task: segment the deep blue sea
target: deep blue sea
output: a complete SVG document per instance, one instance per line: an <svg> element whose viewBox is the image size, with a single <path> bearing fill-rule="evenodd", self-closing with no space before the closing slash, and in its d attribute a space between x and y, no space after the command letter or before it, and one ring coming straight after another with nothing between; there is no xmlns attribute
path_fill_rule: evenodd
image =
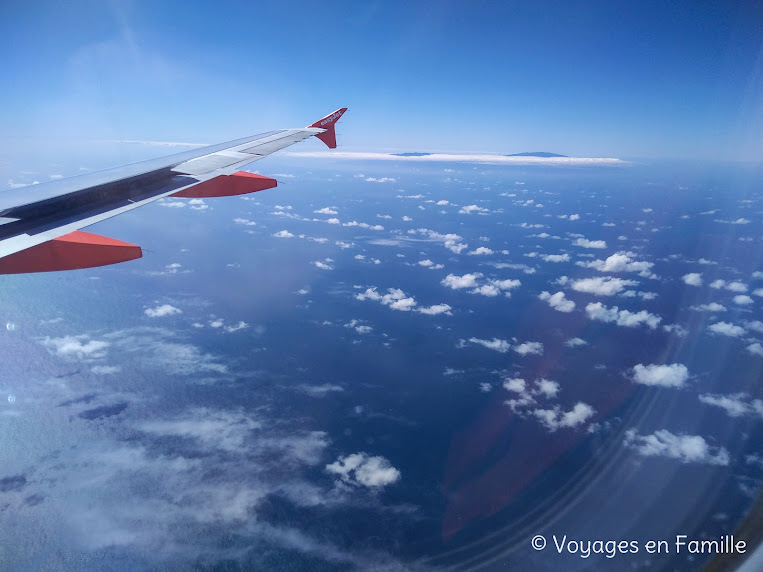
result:
<svg viewBox="0 0 763 572"><path fill-rule="evenodd" d="M676 545L677 535L699 540L734 534L759 498L763 468L763 180L760 169L742 165L635 161L614 167L507 166L411 160L381 161L274 156L251 167L280 181L279 188L241 197L195 201L168 199L87 229L143 246L143 259L111 267L62 273L0 277L0 568L11 570L697 570L711 559ZM585 542L630 541L626 553L583 555ZM736 533L752 549L761 540L749 526ZM667 552L648 554L647 541L666 540ZM70 161L57 171L75 175L81 164ZM541 551L530 544L538 534L548 543Z"/></svg>

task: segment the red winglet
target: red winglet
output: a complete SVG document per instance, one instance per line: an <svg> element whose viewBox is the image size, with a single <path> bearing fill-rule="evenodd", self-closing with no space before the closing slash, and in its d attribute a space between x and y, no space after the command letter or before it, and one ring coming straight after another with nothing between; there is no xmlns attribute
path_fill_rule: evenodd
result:
<svg viewBox="0 0 763 572"><path fill-rule="evenodd" d="M107 265L140 258L142 254L141 247L118 240L82 231L75 231L66 235L15 253L0 259L0 274L12 274L81 269Z"/></svg>
<svg viewBox="0 0 763 572"><path fill-rule="evenodd" d="M347 108L341 108L323 118L308 126L312 128L321 128L327 131L314 135L326 144L329 148L333 149L337 147L335 129L335 124L347 110Z"/></svg>

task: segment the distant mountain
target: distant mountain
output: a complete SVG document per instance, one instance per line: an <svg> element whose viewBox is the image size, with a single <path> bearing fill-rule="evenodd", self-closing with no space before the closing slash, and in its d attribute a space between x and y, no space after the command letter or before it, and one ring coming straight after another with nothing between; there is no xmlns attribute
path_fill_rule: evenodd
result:
<svg viewBox="0 0 763 572"><path fill-rule="evenodd" d="M537 151L538 152L526 152L504 155L511 157L542 157L546 158L557 157L567 157L569 156L554 153Z"/></svg>
<svg viewBox="0 0 763 572"><path fill-rule="evenodd" d="M418 157L432 155L432 153L420 152L406 152L404 153L399 153L393 154L394 156L407 157Z"/></svg>

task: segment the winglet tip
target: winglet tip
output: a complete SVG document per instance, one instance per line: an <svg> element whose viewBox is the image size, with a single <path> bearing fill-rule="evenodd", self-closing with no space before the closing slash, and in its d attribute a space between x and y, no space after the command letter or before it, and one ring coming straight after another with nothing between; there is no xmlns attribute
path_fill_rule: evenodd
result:
<svg viewBox="0 0 763 572"><path fill-rule="evenodd" d="M345 107L337 110L308 126L308 127L325 129L325 131L315 135L331 149L335 149L337 147L335 130L335 126L337 122L348 109Z"/></svg>

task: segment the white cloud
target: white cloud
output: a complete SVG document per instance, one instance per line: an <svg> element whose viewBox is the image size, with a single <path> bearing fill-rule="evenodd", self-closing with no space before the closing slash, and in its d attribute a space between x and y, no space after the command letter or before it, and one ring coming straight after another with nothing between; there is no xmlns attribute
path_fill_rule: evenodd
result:
<svg viewBox="0 0 763 572"><path fill-rule="evenodd" d="M588 342L578 337L573 338L569 339L564 343L568 347L578 347L586 345L588 345Z"/></svg>
<svg viewBox="0 0 763 572"><path fill-rule="evenodd" d="M556 397L560 390L560 386L557 382L543 378L542 378L537 382L538 390L539 392L544 395L548 398L552 398Z"/></svg>
<svg viewBox="0 0 763 572"><path fill-rule="evenodd" d="M78 336L67 336L59 338L51 338L47 337L42 342L44 346L53 351L61 357L82 359L103 357L106 354L104 350L110 346L110 342L89 339L85 334Z"/></svg>
<svg viewBox="0 0 763 572"><path fill-rule="evenodd" d="M472 343L478 344L489 349L503 353L507 352L511 349L511 345L508 341L496 338L491 339L493 340L488 340L476 338L470 338L468 341Z"/></svg>
<svg viewBox="0 0 763 572"><path fill-rule="evenodd" d="M469 205L463 207L458 211L460 214L464 214L479 213L489 212L489 209L480 207L476 205Z"/></svg>
<svg viewBox="0 0 763 572"><path fill-rule="evenodd" d="M569 216L569 220L572 221L578 220L580 219L580 215L578 214L572 214Z"/></svg>
<svg viewBox="0 0 763 572"><path fill-rule="evenodd" d="M692 286L701 286L702 282L701 273L688 273L683 276L682 279L685 284Z"/></svg>
<svg viewBox="0 0 763 572"><path fill-rule="evenodd" d="M339 457L334 463L326 465L326 471L339 477L343 483L355 486L359 485L371 488L380 488L397 482L401 476L400 471L392 466L388 460L381 456L370 456L364 452L360 452L343 457Z"/></svg>
<svg viewBox="0 0 763 572"><path fill-rule="evenodd" d="M574 405L572 409L566 412L560 411L558 407L553 409L537 409L533 411L533 415L539 419L543 425L552 431L555 431L561 428L572 428L577 427L583 424L595 414L595 410L589 405L583 402L579 402Z"/></svg>
<svg viewBox="0 0 763 572"><path fill-rule="evenodd" d="M733 297L733 301L735 304L742 305L746 305L753 304L753 300L750 296L741 294Z"/></svg>
<svg viewBox="0 0 763 572"><path fill-rule="evenodd" d="M494 253L492 249L485 247L479 247L474 250L468 253L468 255L490 255Z"/></svg>
<svg viewBox="0 0 763 572"><path fill-rule="evenodd" d="M727 290L734 292L742 293L747 291L747 286L743 283L739 281L735 281L729 283L725 286Z"/></svg>
<svg viewBox="0 0 763 572"><path fill-rule="evenodd" d="M723 395L703 394L699 396L699 401L705 404L722 408L730 417L739 417L749 415L756 415L763 418L763 401L759 399L751 399L750 396L744 393L738 393L730 395Z"/></svg>
<svg viewBox="0 0 763 572"><path fill-rule="evenodd" d="M323 207L323 208L313 211L314 213L318 214L335 215L339 212L332 207Z"/></svg>
<svg viewBox="0 0 763 572"><path fill-rule="evenodd" d="M277 232L272 235L273 237L284 238L290 238L294 237L294 234L286 230L282 230Z"/></svg>
<svg viewBox="0 0 763 572"><path fill-rule="evenodd" d="M379 231L385 228L381 225L370 225L364 222L351 221L343 224L341 226L350 227L356 227Z"/></svg>
<svg viewBox="0 0 763 572"><path fill-rule="evenodd" d="M572 289L576 291L602 296L610 296L619 293L627 286L633 286L638 284L638 282L624 279L606 276L607 277L599 277L582 279L573 281L571 285Z"/></svg>
<svg viewBox="0 0 763 572"><path fill-rule="evenodd" d="M443 234L424 228L420 228L415 230L410 230L408 234L417 234L425 236L428 239L433 241L442 242L444 247L457 254L460 254L462 250L466 249L469 245L459 242L463 239L460 235L453 233Z"/></svg>
<svg viewBox="0 0 763 572"><path fill-rule="evenodd" d="M381 183L392 182L396 182L396 178L386 177L377 178L371 177L367 177L364 181L371 182L377 182Z"/></svg>
<svg viewBox="0 0 763 572"><path fill-rule="evenodd" d="M438 304L427 307L423 307L418 309L419 312L428 315L437 315L442 314L451 315L451 307L447 304Z"/></svg>
<svg viewBox="0 0 763 572"><path fill-rule="evenodd" d="M520 378L508 378L503 381L503 386L506 390L518 393L524 393L526 388L526 383L524 379Z"/></svg>
<svg viewBox="0 0 763 572"><path fill-rule="evenodd" d="M687 435L677 435L665 430L659 430L650 435L638 435L633 429L626 432L624 442L626 446L633 448L642 456L657 456L676 459L684 463L701 463L724 466L729 464L730 457L727 451L722 447L711 447L701 436Z"/></svg>
<svg viewBox="0 0 763 572"><path fill-rule="evenodd" d="M532 354L539 355L543 353L543 344L539 342L524 342L520 344L515 346L514 345L512 349L517 353L524 356L525 355Z"/></svg>
<svg viewBox="0 0 763 572"><path fill-rule="evenodd" d="M606 242L603 240L590 240L583 238L577 238L572 244L575 246L579 246L584 248L595 249L601 249L606 248Z"/></svg>
<svg viewBox="0 0 763 572"><path fill-rule="evenodd" d="M193 439L211 451L219 449L230 452L235 452L241 449L247 439L254 430L261 428L262 424L243 411L238 412L195 408L172 420L151 420L140 423L137 428L142 432L162 436L172 436Z"/></svg>
<svg viewBox="0 0 763 572"><path fill-rule="evenodd" d="M310 385L304 384L297 386L298 390L312 397L324 397L330 393L344 392L344 388L338 385L326 383L319 385Z"/></svg>
<svg viewBox="0 0 763 572"><path fill-rule="evenodd" d="M149 308L144 311L145 315L152 318L162 317L180 314L182 310L168 304L164 304L155 308Z"/></svg>
<svg viewBox="0 0 763 572"><path fill-rule="evenodd" d="M236 325L230 326L225 326L224 329L227 333L232 333L240 330L247 329L250 325L243 321L239 321Z"/></svg>
<svg viewBox="0 0 763 572"><path fill-rule="evenodd" d="M696 311L717 312L722 312L728 310L724 306L715 302L710 302L712 303L693 306L689 308Z"/></svg>
<svg viewBox="0 0 763 572"><path fill-rule="evenodd" d="M746 347L747 351L752 354L763 358L763 345L757 342L754 342Z"/></svg>
<svg viewBox="0 0 763 572"><path fill-rule="evenodd" d="M490 280L490 284L491 284L502 290L510 290L521 286L521 281L517 279L506 279L504 280Z"/></svg>
<svg viewBox="0 0 763 572"><path fill-rule="evenodd" d="M388 306L392 309L402 311L410 311L417 303L413 297L409 297L400 289L389 288L387 294L382 295L377 292L376 287L366 289L364 293L356 294L355 298L362 301L367 300L377 301Z"/></svg>
<svg viewBox="0 0 763 572"><path fill-rule="evenodd" d="M246 226L255 226L257 223L248 219L244 218L235 218L233 223L240 224Z"/></svg>
<svg viewBox="0 0 763 572"><path fill-rule="evenodd" d="M487 284L477 287L469 292L473 294L478 294L490 297L494 297L500 295L501 291L498 287L492 284Z"/></svg>
<svg viewBox="0 0 763 572"><path fill-rule="evenodd" d="M573 301L566 298L564 292L560 291L552 295L548 292L544 291L539 296L540 300L545 300L551 307L558 311L566 313L572 312L575 308L575 304Z"/></svg>
<svg viewBox="0 0 763 572"><path fill-rule="evenodd" d="M440 282L443 285L454 289L473 288L477 288L477 279L483 276L479 273L468 274L461 276L450 274Z"/></svg>
<svg viewBox="0 0 763 572"><path fill-rule="evenodd" d="M329 152L319 151L311 152L284 152L285 156L324 158L333 160L340 159L369 160L386 160L398 162L455 162L487 164L570 166L627 165L628 162L615 158L548 157L523 157L487 154L464 154L434 153L421 156L402 156L390 153L335 151Z"/></svg>
<svg viewBox="0 0 763 572"><path fill-rule="evenodd" d="M738 293L742 293L746 292L748 288L743 282L739 281L727 282L721 279L717 279L710 284L710 287L716 289L725 289L734 292Z"/></svg>
<svg viewBox="0 0 763 572"><path fill-rule="evenodd" d="M434 270L440 269L444 268L444 265L440 264L436 264L430 260L429 259L425 259L418 262L418 265Z"/></svg>
<svg viewBox="0 0 763 572"><path fill-rule="evenodd" d="M578 264L582 266L592 268L601 272L617 273L626 272L636 272L643 276L648 277L652 276L651 271L653 263L635 260L635 253L622 251L612 255L604 260L596 260L589 262L579 262Z"/></svg>
<svg viewBox="0 0 763 572"><path fill-rule="evenodd" d="M563 254L556 254L542 255L541 257L544 261L549 262L557 263L562 262L566 262L570 260L569 254L565 253Z"/></svg>
<svg viewBox="0 0 763 572"><path fill-rule="evenodd" d="M633 380L638 383L651 386L674 387L682 387L688 379L688 369L682 364L675 363L668 365L658 365L654 364L646 365L638 364L632 368Z"/></svg>
<svg viewBox="0 0 763 572"><path fill-rule="evenodd" d="M586 312L590 319L606 322L614 322L618 325L628 327L635 327L641 324L644 324L654 330L662 319L644 310L635 313L625 310L619 310L617 306L609 308L598 302L596 303L591 303L586 306Z"/></svg>
<svg viewBox="0 0 763 572"><path fill-rule="evenodd" d="M743 336L745 332L744 328L725 322L718 322L709 326L708 329L713 333L727 336L732 337L738 337Z"/></svg>
<svg viewBox="0 0 763 572"><path fill-rule="evenodd" d="M335 268L329 263L333 262L333 260L329 258L327 258L323 260L325 261L313 261L313 265L318 268L324 270L332 270Z"/></svg>

